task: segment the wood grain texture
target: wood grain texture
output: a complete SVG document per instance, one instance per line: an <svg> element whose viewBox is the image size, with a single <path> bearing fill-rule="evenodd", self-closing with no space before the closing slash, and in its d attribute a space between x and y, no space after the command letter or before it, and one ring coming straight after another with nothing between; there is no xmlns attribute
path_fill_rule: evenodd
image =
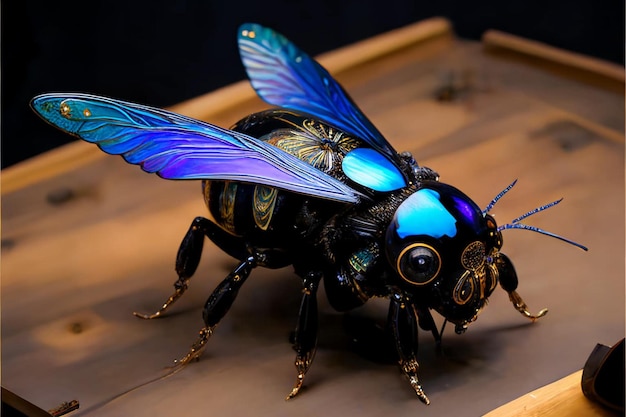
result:
<svg viewBox="0 0 626 417"><path fill-rule="evenodd" d="M290 269L254 271L228 316L222 321L201 360L162 380L172 360L186 353L202 324L201 307L209 293L236 263L207 242L202 261L189 290L165 318L147 322L132 317L132 311L153 311L169 296L175 277L173 262L180 240L195 215L206 215L198 182L165 181L144 173L117 157L98 158L48 173L13 189L2 187L2 384L45 410L76 397L82 409L72 415L189 415L363 415L478 416L580 369L596 343L611 344L624 336L624 143L624 95L620 93L493 55L479 44L457 40L450 36L438 36L344 70L337 77L397 150L411 150L420 163L439 171L442 180L460 188L482 206L516 177L520 183L492 210L501 224L541 204L565 196L561 206L532 217L528 222L590 246L588 254L550 238L523 231L505 231L503 251L514 261L520 280L519 291L532 310L550 307L548 316L532 325L512 309L505 293L497 289L484 312L463 337L446 330L443 355L437 355L429 333L421 332L419 356L422 382L432 402L427 408L416 399L394 364L373 363L351 351L341 315L333 311L321 294L319 349L301 396L287 403L283 400L295 380L294 354L288 341L299 304L300 285ZM214 113L210 121L226 127L251 111L266 108L256 99ZM388 309L384 300L374 300L350 315L384 318Z"/></svg>
<svg viewBox="0 0 626 417"><path fill-rule="evenodd" d="M559 380L531 392L484 415L484 417L512 417L523 416L528 417L561 416L610 417L617 415L586 398L582 392L581 387L582 369Z"/></svg>
<svg viewBox="0 0 626 417"><path fill-rule="evenodd" d="M486 47L507 49L534 57L536 59L540 59L587 71L601 76L613 79L623 84L625 80L625 74L623 66L569 51L547 45L541 42L533 41L517 36L495 30L489 30L483 35L482 40Z"/></svg>

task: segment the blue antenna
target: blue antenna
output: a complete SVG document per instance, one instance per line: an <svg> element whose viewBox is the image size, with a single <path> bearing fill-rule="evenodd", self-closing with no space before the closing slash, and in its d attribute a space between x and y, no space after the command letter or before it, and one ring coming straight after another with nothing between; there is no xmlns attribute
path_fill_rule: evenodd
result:
<svg viewBox="0 0 626 417"><path fill-rule="evenodd" d="M500 231L510 229L519 229L528 230L549 236L578 247L583 250L588 251L588 248L578 243L561 236L534 226L524 224L519 221L559 204L564 198L560 199L533 209L514 219L509 223L498 227L497 230ZM516 179L496 196L487 206L483 212L483 216L491 210L498 200L499 200L517 183L517 179Z"/></svg>
<svg viewBox="0 0 626 417"><path fill-rule="evenodd" d="M510 190L514 187L518 180L516 179L497 195L494 198L487 206L483 211L483 215L488 213L501 198Z"/></svg>

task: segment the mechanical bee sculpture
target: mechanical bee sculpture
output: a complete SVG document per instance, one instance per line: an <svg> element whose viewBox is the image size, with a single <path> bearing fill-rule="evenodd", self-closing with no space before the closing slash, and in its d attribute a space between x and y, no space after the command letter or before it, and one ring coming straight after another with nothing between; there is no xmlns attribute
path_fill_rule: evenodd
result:
<svg viewBox="0 0 626 417"><path fill-rule="evenodd" d="M409 153L397 153L326 70L278 33L253 23L241 26L238 38L241 57L252 85L260 97L277 108L246 116L229 130L159 109L85 94L44 94L33 99L32 108L44 119L64 131L98 145L106 153L122 155L126 161L164 178L178 180L201 179L203 196L213 220L197 216L181 243L176 262L175 292L154 315L137 315L144 318L158 318L184 293L200 259L205 236L241 263L212 292L203 309L204 327L180 366L200 356L215 328L232 305L241 287L255 267L280 268L291 264L302 281L302 299L293 341L296 357L297 380L287 399L297 395L314 358L318 329L316 292L322 278L329 303L340 312L359 307L372 297L389 298L388 325L397 350L399 365L421 402L430 403L418 378L418 327L431 332L438 343L442 339L430 311L434 310L455 325L455 332L462 333L474 321L499 282L517 310L533 321L546 313L546 309L533 316L516 291L518 280L512 263L502 250L502 230L513 228L530 230L555 237L586 250L583 246L552 233L521 223L524 218L557 204L560 200L537 208L500 227L488 211L515 183L508 186L483 211L460 190L440 182L437 172L418 165Z"/></svg>

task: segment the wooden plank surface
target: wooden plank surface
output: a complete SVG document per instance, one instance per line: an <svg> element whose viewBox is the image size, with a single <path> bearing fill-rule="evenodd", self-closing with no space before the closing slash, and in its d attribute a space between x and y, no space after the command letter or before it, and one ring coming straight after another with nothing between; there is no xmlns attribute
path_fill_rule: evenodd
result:
<svg viewBox="0 0 626 417"><path fill-rule="evenodd" d="M560 73L527 65L484 50L481 44L457 40L446 32L343 70L337 76L359 105L398 150L411 150L421 164L437 169L443 181L459 187L482 206L516 177L520 182L493 211L501 224L540 204L565 196L562 205L534 217L529 222L590 246L588 253L546 237L523 231L506 231L503 251L514 261L520 280L519 292L534 311L549 306L549 316L532 325L513 310L504 292L497 290L479 319L462 337L446 330L443 355L437 355L429 333L420 334L421 376L433 404L427 407L417 401L394 364L378 364L352 353L341 315L331 310L322 294L319 349L302 395L289 403L283 400L295 380L294 357L287 338L294 325L301 287L290 269L254 271L228 316L222 321L201 360L162 380L171 361L185 353L202 324L200 309L212 289L233 268L234 261L207 243L201 264L188 292L165 318L148 322L133 318L131 312L154 310L169 295L175 278L173 262L179 242L194 216L205 214L199 183L166 181L145 174L116 157L104 157L60 169L11 189L11 173L2 176L2 384L45 410L77 398L82 408L73 415L325 415L480 415L580 369L596 343L612 344L624 335L624 93ZM242 116L265 107L258 99L248 98L229 108L209 111L211 122L227 127ZM387 306L383 300L374 300L351 315L385 318ZM454 92L452 101L441 101L442 92Z"/></svg>
<svg viewBox="0 0 626 417"><path fill-rule="evenodd" d="M616 413L585 397L581 389L582 369L551 384L542 387L506 404L491 412L487 413L484 417L514 417L518 416L541 417L554 415L563 416L608 417L615 416Z"/></svg>

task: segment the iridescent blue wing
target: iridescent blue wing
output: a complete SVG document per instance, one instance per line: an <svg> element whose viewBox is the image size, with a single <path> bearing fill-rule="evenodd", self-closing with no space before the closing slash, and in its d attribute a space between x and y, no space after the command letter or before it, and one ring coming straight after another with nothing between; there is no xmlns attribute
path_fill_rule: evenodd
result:
<svg viewBox="0 0 626 417"><path fill-rule="evenodd" d="M375 149L397 164L399 159L397 153L370 121L365 116L344 90L323 67L280 34L257 24L245 24L240 27L238 41L241 58L253 87L261 98L270 104L307 113L363 140Z"/></svg>
<svg viewBox="0 0 626 417"><path fill-rule="evenodd" d="M189 179L232 180L265 185L326 199L352 203L358 202L362 195L345 184L271 145L246 135L163 110L86 94L44 94L33 99L31 106L45 120L64 131L91 143L95 143L104 151L111 154L122 155L127 162L139 165L146 171L168 179Z"/></svg>

